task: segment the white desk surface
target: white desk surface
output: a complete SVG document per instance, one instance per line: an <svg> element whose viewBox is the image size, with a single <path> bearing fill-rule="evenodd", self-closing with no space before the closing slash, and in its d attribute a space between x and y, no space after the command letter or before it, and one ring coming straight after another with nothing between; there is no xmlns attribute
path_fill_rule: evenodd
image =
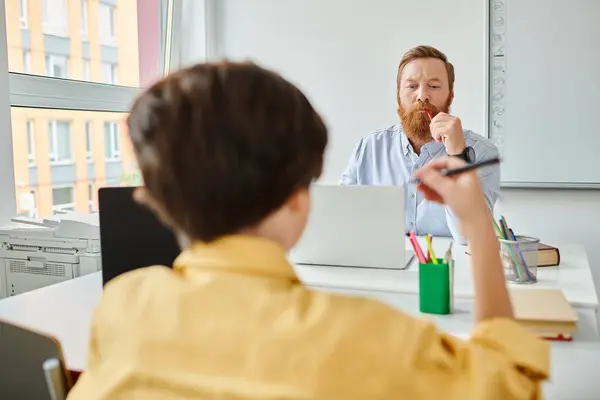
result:
<svg viewBox="0 0 600 400"><path fill-rule="evenodd" d="M358 289L399 293L418 294L418 262L415 257L408 270L387 270L363 268L329 267L302 265L296 265L295 270L303 282L311 286L350 289ZM586 252L582 245L560 245L561 263L559 267L546 267L538 268L538 282L534 284L510 284L510 288L520 289L536 288L534 289L557 288L562 289L567 299L574 307L598 309L599 303ZM453 255L455 262L455 281L454 292L455 298L474 299L474 291L470 261L470 256L465 254L465 246L454 244L453 249ZM437 238L434 241L434 250L438 256L443 254L449 243L449 239Z"/></svg>
<svg viewBox="0 0 600 400"><path fill-rule="evenodd" d="M581 246L561 246L562 264L557 268L546 268L540 271L540 283L525 287L562 287L569 300L581 305L580 314L587 314L573 343L552 343L552 364L553 380L545 385L546 399L590 399L600 393L600 379L592 372L600 361L600 342L590 326L598 305L585 252ZM91 316L93 310L99 302L102 291L101 271L86 276L0 300L0 319L17 324L55 336L62 345L68 368L81 371L85 369ZM472 285L466 260L461 262L455 250L457 273L462 267L464 271L457 275L457 290L459 295L455 302L456 313L448 316L423 315L418 312L417 280L416 263L408 271L396 271L327 267L297 267L301 278L312 287L316 282L322 284L319 290L353 293L376 298L410 314L433 319L441 329L462 337L467 336L473 327L473 312ZM577 368L573 368L573 360L577 360ZM347 286L344 290L334 286ZM576 293L578 289L587 293Z"/></svg>

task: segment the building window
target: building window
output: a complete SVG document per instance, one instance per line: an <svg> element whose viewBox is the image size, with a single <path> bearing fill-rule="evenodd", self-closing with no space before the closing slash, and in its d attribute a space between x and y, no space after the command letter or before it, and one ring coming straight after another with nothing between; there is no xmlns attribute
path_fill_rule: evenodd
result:
<svg viewBox="0 0 600 400"><path fill-rule="evenodd" d="M119 124L115 122L104 122L105 144L105 152L106 160L120 160L120 143L119 128Z"/></svg>
<svg viewBox="0 0 600 400"><path fill-rule="evenodd" d="M31 55L30 51L25 50L24 52L23 50L23 72L26 73L31 73Z"/></svg>
<svg viewBox="0 0 600 400"><path fill-rule="evenodd" d="M82 38L87 41L88 31L88 0L81 0L81 30Z"/></svg>
<svg viewBox="0 0 600 400"><path fill-rule="evenodd" d="M70 123L66 121L49 121L49 137L50 159L51 164L64 164L72 162L71 133L70 132Z"/></svg>
<svg viewBox="0 0 600 400"><path fill-rule="evenodd" d="M43 8L42 12L43 16L43 30L45 34L57 36L68 36L67 21L67 7L66 0L42 0L43 4Z"/></svg>
<svg viewBox="0 0 600 400"><path fill-rule="evenodd" d="M114 45L116 42L115 15L115 8L111 5L100 3L99 6L99 33L100 39L102 44L109 45Z"/></svg>
<svg viewBox="0 0 600 400"><path fill-rule="evenodd" d="M89 183L88 188L89 212L91 213L97 211L95 203L94 189L94 185L93 183Z"/></svg>
<svg viewBox="0 0 600 400"><path fill-rule="evenodd" d="M117 64L102 63L102 74L103 82L109 84L117 84Z"/></svg>
<svg viewBox="0 0 600 400"><path fill-rule="evenodd" d="M82 80L87 81L91 80L90 79L90 64L89 60L85 59L83 59L82 62Z"/></svg>
<svg viewBox="0 0 600 400"><path fill-rule="evenodd" d="M75 211L75 205L74 190L73 186L68 186L66 187L56 187L52 188L53 211Z"/></svg>
<svg viewBox="0 0 600 400"><path fill-rule="evenodd" d="M93 159L92 148L93 139L92 130L92 124L90 121L86 121L85 126L86 149L86 160L90 161Z"/></svg>
<svg viewBox="0 0 600 400"><path fill-rule="evenodd" d="M20 0L20 24L22 29L27 29L28 27L28 4L27 0Z"/></svg>
<svg viewBox="0 0 600 400"><path fill-rule="evenodd" d="M34 120L27 120L26 124L27 138L27 147L28 151L27 155L28 161L29 166L35 166L35 148L34 125Z"/></svg>
<svg viewBox="0 0 600 400"><path fill-rule="evenodd" d="M62 78L67 78L67 56L48 54L50 55L46 55L46 75L51 77Z"/></svg>
<svg viewBox="0 0 600 400"><path fill-rule="evenodd" d="M29 218L37 218L38 214L37 210L37 206L36 191L32 189L27 193L22 193L20 196L20 202L19 207L21 211L26 213Z"/></svg>

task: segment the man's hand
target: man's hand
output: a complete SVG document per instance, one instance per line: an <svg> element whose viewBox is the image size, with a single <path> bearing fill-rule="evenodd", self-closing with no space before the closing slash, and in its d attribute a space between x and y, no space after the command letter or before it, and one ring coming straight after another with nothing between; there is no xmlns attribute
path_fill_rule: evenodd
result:
<svg viewBox="0 0 600 400"><path fill-rule="evenodd" d="M434 116L430 124L430 129L433 139L437 142L443 142L446 148L447 154L452 155L457 155L463 152L466 146L466 143L460 119L457 117L441 112Z"/></svg>

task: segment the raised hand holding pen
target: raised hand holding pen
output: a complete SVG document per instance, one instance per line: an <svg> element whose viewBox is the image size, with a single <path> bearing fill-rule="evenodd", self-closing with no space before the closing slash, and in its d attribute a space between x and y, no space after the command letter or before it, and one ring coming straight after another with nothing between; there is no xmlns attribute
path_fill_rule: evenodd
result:
<svg viewBox="0 0 600 400"><path fill-rule="evenodd" d="M489 215L488 209L478 176L473 170L449 176L445 176L440 172L444 169L455 169L467 164L454 156L435 160L427 164L416 172L415 176L421 180L418 189L424 193L426 199L447 205L458 218L462 233L466 238L471 249L471 260L475 292L475 314L478 321L490 318L503 317L512 318L513 314L507 290L497 245L497 239Z"/></svg>
<svg viewBox="0 0 600 400"><path fill-rule="evenodd" d="M434 201L448 206L461 221L468 221L473 218L480 218L489 214L486 202L482 192L480 181L475 171L469 171L451 176L444 176L441 171L462 167L467 165L465 162L455 157L446 157L433 160L420 169L416 171L415 177L421 181L417 187L424 195L427 200Z"/></svg>

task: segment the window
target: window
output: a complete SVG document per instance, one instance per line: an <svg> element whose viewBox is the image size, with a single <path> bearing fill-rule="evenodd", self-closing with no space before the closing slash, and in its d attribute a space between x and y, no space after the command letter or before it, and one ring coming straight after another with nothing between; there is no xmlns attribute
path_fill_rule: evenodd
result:
<svg viewBox="0 0 600 400"><path fill-rule="evenodd" d="M85 41L86 40L88 35L88 0L81 0L81 31L82 37Z"/></svg>
<svg viewBox="0 0 600 400"><path fill-rule="evenodd" d="M5 24L0 24L0 39L9 50L0 51L0 62L8 64L8 70L0 70L0 81L8 82L10 107L0 106L0 119L10 123L13 135L0 135L0 171L15 171L9 174L0 174L0 221L21 212L21 195L29 196L31 189L36 192L37 216L43 218L53 214L53 188L72 187L74 208L81 213L89 211L88 184L93 183L95 191L104 186L140 184L139 177L131 145L117 123L109 127L108 152L111 161L105 161L104 138L104 123L110 121L121 122L126 115L134 98L140 93L140 87L147 87L162 75L163 50L172 46L165 41L167 0L19 0L0 1L0 10L5 10ZM21 30L19 21L23 4L27 3L29 35ZM102 63L118 66L118 75L111 70L106 76L118 85L104 84ZM27 123L30 119L35 129L33 146L28 144L29 137ZM33 150L36 168L27 167ZM87 142L86 125L89 121L92 141ZM99 35L101 20L107 29L107 35ZM172 67L178 66L179 58L174 57ZM176 0L172 6L180 7L181 0ZM172 41L173 50L181 46ZM175 31L172 38L183 37ZM87 27L87 41L82 33ZM91 149L92 163L88 162ZM172 28L178 30L179 23ZM205 40L196 36L195 40Z"/></svg>
<svg viewBox="0 0 600 400"><path fill-rule="evenodd" d="M27 140L28 156L27 154L28 162L28 166L35 166L35 148L34 125L34 120L27 120L26 124Z"/></svg>
<svg viewBox="0 0 600 400"><path fill-rule="evenodd" d="M95 202L95 196L94 185L95 184L91 183L88 186L88 199L89 211L90 213L98 211L97 210Z"/></svg>
<svg viewBox="0 0 600 400"><path fill-rule="evenodd" d="M109 84L117 84L117 64L102 63L102 68L103 82Z"/></svg>
<svg viewBox="0 0 600 400"><path fill-rule="evenodd" d="M99 33L102 44L108 45L112 45L116 44L115 19L115 8L109 4L99 3Z"/></svg>
<svg viewBox="0 0 600 400"><path fill-rule="evenodd" d="M31 190L20 194L19 203L20 214L25 215L30 218L37 218L38 212L37 207L36 190Z"/></svg>
<svg viewBox="0 0 600 400"><path fill-rule="evenodd" d="M49 133L49 144L50 162L53 164L64 164L72 162L72 155L71 140L70 123L67 121L50 121L48 125Z"/></svg>
<svg viewBox="0 0 600 400"><path fill-rule="evenodd" d="M82 62L82 80L87 81L91 80L90 79L90 64L89 60L85 59L83 59Z"/></svg>
<svg viewBox="0 0 600 400"><path fill-rule="evenodd" d="M43 31L45 34L57 36L67 36L68 32L67 23L67 4L66 0L42 0L42 4L43 10L42 9L43 21Z"/></svg>
<svg viewBox="0 0 600 400"><path fill-rule="evenodd" d="M120 159L120 145L119 128L119 124L115 122L104 122L105 144L105 152L106 160L116 160Z"/></svg>
<svg viewBox="0 0 600 400"><path fill-rule="evenodd" d="M66 187L56 187L52 188L52 206L53 211L75 211L75 206L74 189L71 185Z"/></svg>
<svg viewBox="0 0 600 400"><path fill-rule="evenodd" d="M147 87L163 74L162 63L164 58L161 53L166 48L164 32L166 25L165 13L167 0L4 0L6 11L5 19L9 28L15 24L9 18L19 18L20 6L28 5L28 15L33 16L28 22L28 29L32 30L31 43L49 54L61 56L59 74L47 73L51 69L42 64L44 59L38 57L22 38L19 30L1 28L4 35L8 34L10 43L8 62L9 72L23 72L23 65L19 54L24 51L31 51L31 73L40 75L104 83L104 77L101 71L101 63L119 64L119 85L131 88ZM70 45L66 41L38 36L41 32L48 35L70 38ZM135 90L128 90L129 97L135 97ZM115 49L102 48L98 49L101 45L115 47ZM117 24L120 19L126 22L118 28ZM144 45L140 46L139 38L143 38ZM179 62L179 58L175 57L172 63ZM174 3L182 3L182 0L175 0ZM80 65L85 65L81 74ZM196 40L204 40L196 35ZM138 3L145 6L138 8ZM67 24L74 24L70 29Z"/></svg>
<svg viewBox="0 0 600 400"><path fill-rule="evenodd" d="M27 0L20 0L20 24L22 29L27 29L28 27L28 17Z"/></svg>
<svg viewBox="0 0 600 400"><path fill-rule="evenodd" d="M25 50L24 52L23 50L23 72L26 73L31 73L31 55L30 51Z"/></svg>
<svg viewBox="0 0 600 400"><path fill-rule="evenodd" d="M93 159L92 148L93 139L92 130L92 124L90 121L86 121L85 126L86 149L86 160L90 161Z"/></svg>
<svg viewBox="0 0 600 400"><path fill-rule="evenodd" d="M46 55L46 75L50 77L63 78L67 78L67 57L59 55L55 55L49 54L51 55Z"/></svg>

